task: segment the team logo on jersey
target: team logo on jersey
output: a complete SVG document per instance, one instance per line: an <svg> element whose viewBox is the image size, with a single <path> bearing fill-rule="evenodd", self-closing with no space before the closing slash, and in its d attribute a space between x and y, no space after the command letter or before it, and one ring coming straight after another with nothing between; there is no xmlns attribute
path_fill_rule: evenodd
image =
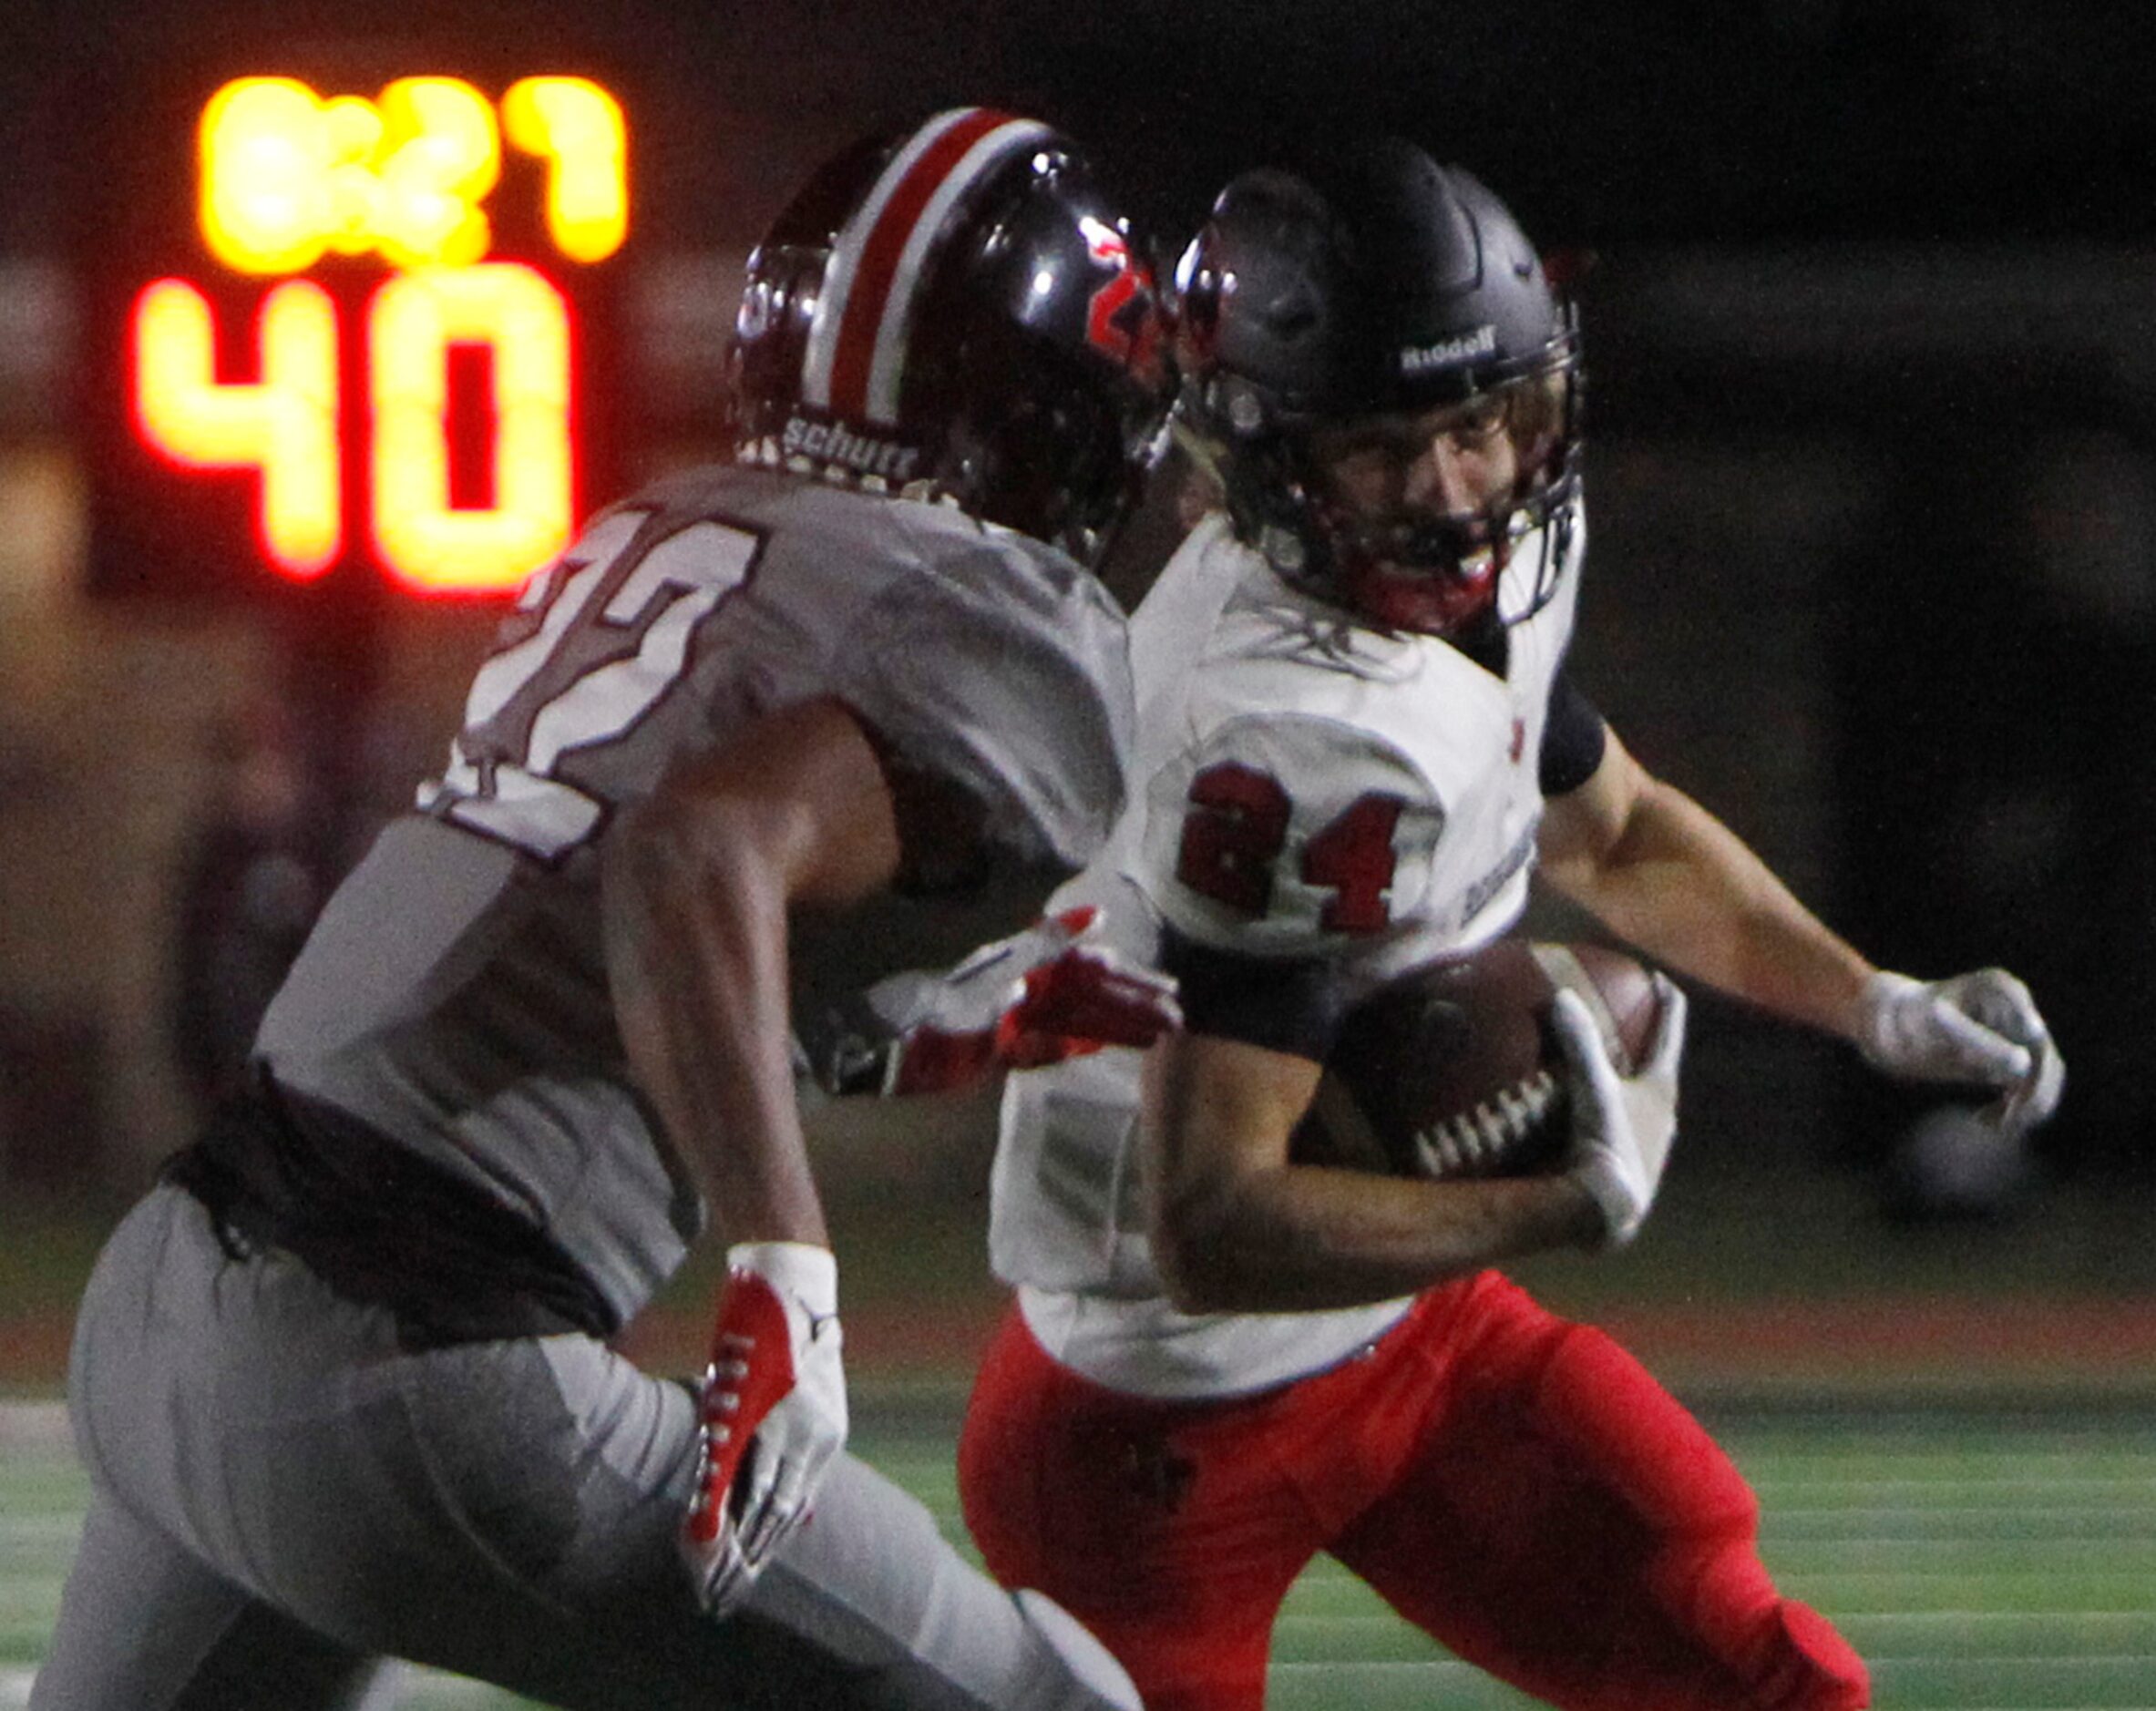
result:
<svg viewBox="0 0 2156 1711"><path fill-rule="evenodd" d="M785 456L802 456L841 466L862 475L879 476L896 483L911 479L920 456L919 449L892 439L854 433L842 423L812 421L796 414L789 417L782 435L781 448Z"/></svg>
<svg viewBox="0 0 2156 1711"><path fill-rule="evenodd" d="M1405 347L1400 353L1400 367L1403 375L1414 376L1462 365L1480 358L1494 356L1497 349L1497 330L1493 323L1486 323L1468 333L1424 345Z"/></svg>
<svg viewBox="0 0 2156 1711"><path fill-rule="evenodd" d="M1526 827L1495 865L1468 888L1462 900L1457 919L1462 927L1472 922L1520 871L1526 866L1534 855L1539 828L1539 815Z"/></svg>
<svg viewBox="0 0 2156 1711"><path fill-rule="evenodd" d="M1197 1475L1196 1460L1179 1451L1169 1440L1131 1442L1123 1446L1120 1472L1129 1492L1143 1501L1172 1514L1182 1507Z"/></svg>

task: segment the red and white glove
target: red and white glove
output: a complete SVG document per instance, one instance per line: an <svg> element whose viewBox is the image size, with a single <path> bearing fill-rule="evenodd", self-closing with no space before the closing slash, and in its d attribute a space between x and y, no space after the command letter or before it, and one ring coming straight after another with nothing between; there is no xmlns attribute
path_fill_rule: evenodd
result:
<svg viewBox="0 0 2156 1711"><path fill-rule="evenodd" d="M827 1249L803 1243L738 1244L727 1250L728 1276L718 1301L710 1358L699 1389L699 1453L691 1507L681 1537L682 1550L706 1610L721 1614L743 1599L775 1546L806 1516L816 1482L847 1439L847 1424L834 1256Z"/></svg>
<svg viewBox="0 0 2156 1711"><path fill-rule="evenodd" d="M2063 1089L2063 1060L2025 985L2003 969L1987 968L1929 983L1885 971L1875 972L1865 987L1859 1010L1856 1043L1868 1062L1888 1074L1915 1081L1998 1088L2003 1093L1984 1114L2001 1132L2017 1136L2044 1121L2055 1110Z"/></svg>
<svg viewBox="0 0 2156 1711"><path fill-rule="evenodd" d="M1653 976L1659 1004L1658 1034L1645 1063L1630 1077L1620 1076L1609 1058L1601 1030L1577 994L1560 990L1553 1006L1552 1023L1566 1065L1572 1137L1565 1171L1586 1189L1602 1214L1605 1247L1618 1247L1631 1241L1643 1223L1658 1188L1675 1138L1679 1067L1687 1019L1687 1001L1680 989L1658 972Z"/></svg>
<svg viewBox="0 0 2156 1711"><path fill-rule="evenodd" d="M944 974L895 976L869 991L869 1002L893 1035L884 1060L880 1091L888 1094L960 1091L1006 1070L1040 1067L1114 1045L1144 1047L1182 1024L1172 977L1134 967L1101 938L1101 913L1087 906L1044 918L1022 932L980 948Z"/></svg>

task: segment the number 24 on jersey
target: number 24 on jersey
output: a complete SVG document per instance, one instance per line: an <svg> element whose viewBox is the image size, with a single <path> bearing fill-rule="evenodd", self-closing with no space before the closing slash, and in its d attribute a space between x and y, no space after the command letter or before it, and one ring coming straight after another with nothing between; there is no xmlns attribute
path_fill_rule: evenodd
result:
<svg viewBox="0 0 2156 1711"><path fill-rule="evenodd" d="M1191 782L1176 865L1176 878L1193 890L1249 919L1261 919L1273 910L1280 862L1289 849L1294 804L1280 781L1261 768L1223 761L1199 770ZM1390 899L1397 862L1393 835L1406 804L1398 794L1372 791L1359 795L1305 841L1294 872L1304 885L1330 893L1320 907L1318 925L1328 932L1360 935L1379 932L1391 922Z"/></svg>

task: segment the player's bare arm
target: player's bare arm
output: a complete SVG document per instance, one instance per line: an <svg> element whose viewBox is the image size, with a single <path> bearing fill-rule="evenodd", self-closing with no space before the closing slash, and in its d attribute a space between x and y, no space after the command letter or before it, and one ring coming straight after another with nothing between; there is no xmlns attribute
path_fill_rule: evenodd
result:
<svg viewBox="0 0 2156 1711"><path fill-rule="evenodd" d="M1821 922L1729 827L1679 788L1650 774L1609 731L1601 763L1583 786L1548 801L1539 839L1540 873L1550 885L1659 963L1787 1019L1853 1039L1861 996L1874 969L1861 954Z"/></svg>
<svg viewBox="0 0 2156 1711"><path fill-rule="evenodd" d="M895 815L875 750L854 716L834 701L816 701L768 715L718 751L676 770L610 837L604 881L609 973L623 1040L640 1084L689 1163L727 1240L828 1243L803 1142L789 1047L786 912L794 907L845 907L883 887L899 870L899 840Z"/></svg>
<svg viewBox="0 0 2156 1711"><path fill-rule="evenodd" d="M802 1519L823 1471L846 1440L848 1420L841 1364L836 1266L794 1100L789 1008L788 910L800 907L844 907L887 886L900 868L900 841L891 795L867 732L837 701L816 699L756 720L723 748L679 767L615 830L603 879L609 974L621 1034L636 1079L688 1160L727 1239L728 1275L714 1308L710 1359L698 1392L700 1452L682 1548L704 1604L722 1613L744 1596L774 1546Z"/></svg>
<svg viewBox="0 0 2156 1711"><path fill-rule="evenodd" d="M1285 1311L1340 1306L1391 1299L1527 1252L1601 1242L1603 1220L1587 1190L1567 1174L1452 1183L1415 1181L1289 1162L1289 1138L1315 1092L1322 1069L1307 1057L1196 1032L1169 1037L1149 1053L1143 1112L1153 1253L1175 1305L1186 1311Z"/></svg>
<svg viewBox="0 0 2156 1711"><path fill-rule="evenodd" d="M2056 1106L2064 1081L2061 1058L2027 988L2004 969L1987 968L1929 983L1878 968L1819 919L1729 827L1683 792L1647 771L1609 732L1601 764L1581 787L1548 801L1539 837L1541 873L1552 886L1658 961L1776 1015L1850 1040L1883 1072L1911 1080L1993 1086L2003 1090L1994 1117L2017 1131L2042 1122Z"/></svg>

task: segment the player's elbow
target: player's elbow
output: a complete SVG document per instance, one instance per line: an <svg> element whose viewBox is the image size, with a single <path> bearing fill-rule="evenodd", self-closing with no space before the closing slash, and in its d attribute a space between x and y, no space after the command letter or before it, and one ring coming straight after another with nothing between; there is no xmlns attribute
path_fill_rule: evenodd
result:
<svg viewBox="0 0 2156 1711"><path fill-rule="evenodd" d="M1237 1294L1221 1273L1204 1255L1172 1247L1164 1253L1157 1241L1155 1245L1155 1261L1165 1297L1177 1312L1193 1315L1237 1311L1240 1305Z"/></svg>
<svg viewBox="0 0 2156 1711"><path fill-rule="evenodd" d="M1299 1214L1288 1157L1293 1124L1308 1108L1319 1071L1317 1062L1220 1036L1187 1032L1169 1037L1146 1057L1143 1116L1147 1233L1163 1290L1176 1307L1186 1312L1230 1312L1264 1307L1283 1245L1297 1246L1309 1221Z"/></svg>

